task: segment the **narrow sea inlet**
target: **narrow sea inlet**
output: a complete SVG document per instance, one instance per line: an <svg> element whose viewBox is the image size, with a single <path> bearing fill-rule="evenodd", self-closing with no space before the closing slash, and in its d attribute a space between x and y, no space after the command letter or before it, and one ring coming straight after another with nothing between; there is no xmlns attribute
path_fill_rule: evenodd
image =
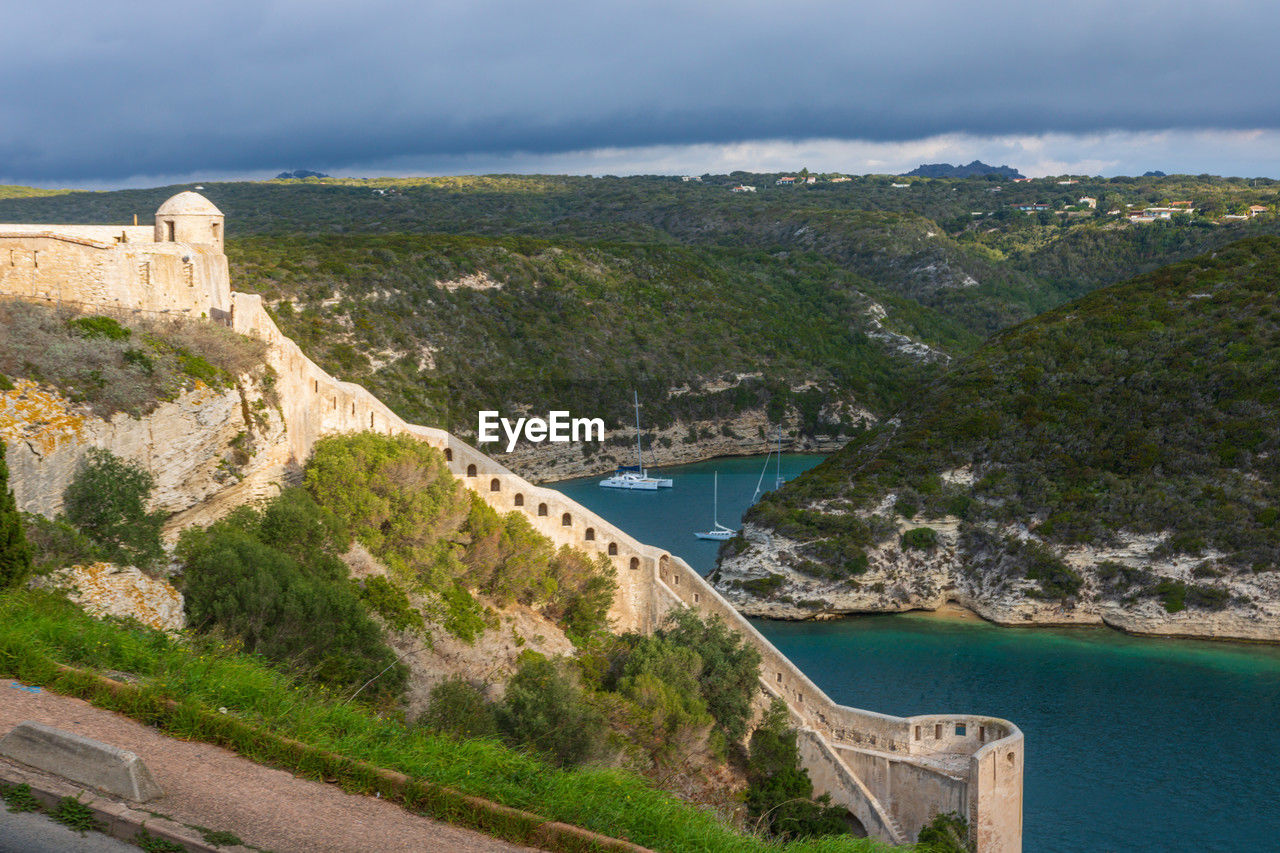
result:
<svg viewBox="0 0 1280 853"><path fill-rule="evenodd" d="M1280 811L1271 764L1280 753L1280 647L1133 638L1107 629L1002 629L980 621L923 614L858 617L823 623L756 622L757 627L837 702L899 715L957 711L991 714L1016 722L1027 737L1024 816L1024 850L1068 853L1275 850L1280 833ZM734 528L750 503L765 457L745 457L660 469L675 480L675 488L658 492L620 492L597 487L599 477L556 483L555 487L643 541L670 549L703 573L713 568L718 543L697 540L691 535L712 525L712 473L719 471L720 521ZM782 475L790 478L821 461L816 456L783 456ZM771 461L763 486L771 487L775 471Z"/></svg>

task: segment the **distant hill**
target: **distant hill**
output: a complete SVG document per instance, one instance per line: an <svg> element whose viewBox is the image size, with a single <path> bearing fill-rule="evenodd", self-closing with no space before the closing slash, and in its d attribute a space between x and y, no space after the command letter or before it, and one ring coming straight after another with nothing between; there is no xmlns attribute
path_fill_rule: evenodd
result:
<svg viewBox="0 0 1280 853"><path fill-rule="evenodd" d="M1243 596L1261 603L1280 599L1280 575L1280 303L1275 270L1280 267L1280 238L1259 236L1099 291L995 336L908 407L749 510L748 521L799 544L810 574L849 578L866 570L866 551L898 544L898 524L932 529L902 547L928 549L942 530L960 528L948 545L962 572L976 573L972 594L979 599L1015 591L1039 599L1087 595L1132 607L1161 596L1168 612L1196 603L1215 610ZM939 547L924 560L944 559Z"/></svg>
<svg viewBox="0 0 1280 853"><path fill-rule="evenodd" d="M281 172L274 179L278 180L316 178L326 178L331 177L324 173L312 170L298 169L299 170Z"/></svg>
<svg viewBox="0 0 1280 853"><path fill-rule="evenodd" d="M905 176L911 176L935 178L958 178L981 177L989 175L994 175L1011 178L1020 178L1024 177L1017 169L1004 165L998 167L985 164L977 159L966 165L956 166L948 163L924 164L911 171L902 174Z"/></svg>

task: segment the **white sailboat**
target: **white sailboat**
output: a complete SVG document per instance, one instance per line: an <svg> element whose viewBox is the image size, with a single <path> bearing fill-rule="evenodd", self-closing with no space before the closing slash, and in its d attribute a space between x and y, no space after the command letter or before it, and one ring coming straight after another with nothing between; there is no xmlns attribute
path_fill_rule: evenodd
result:
<svg viewBox="0 0 1280 853"><path fill-rule="evenodd" d="M697 539L723 541L732 538L737 532L725 526L718 522L718 472L716 472L713 489L713 519L714 527L709 531L693 533Z"/></svg>
<svg viewBox="0 0 1280 853"><path fill-rule="evenodd" d="M638 396L638 392L633 391L636 418L637 466L619 466L614 474L599 482L600 487L633 490L656 491L659 487L669 488L674 486L672 478L651 477L643 466Z"/></svg>
<svg viewBox="0 0 1280 853"><path fill-rule="evenodd" d="M776 453L775 483L773 489L780 488L786 481L781 475L780 470L780 466L782 451L782 425L779 424ZM770 458L774 455L774 451L771 450L766 456L765 462L752 499L752 503L756 502L762 493L762 486Z"/></svg>

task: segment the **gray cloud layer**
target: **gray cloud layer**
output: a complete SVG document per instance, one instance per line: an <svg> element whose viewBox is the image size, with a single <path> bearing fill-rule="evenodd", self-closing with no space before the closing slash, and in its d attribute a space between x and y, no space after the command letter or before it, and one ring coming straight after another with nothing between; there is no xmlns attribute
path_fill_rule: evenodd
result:
<svg viewBox="0 0 1280 853"><path fill-rule="evenodd" d="M104 180L131 175L250 171L302 166L329 169L396 158L729 142L748 138L906 140L954 131L978 135L1176 128L1280 128L1280 66L1274 60L1280 6L1256 2L1183 3L1178 0L895 2L724 2L471 0L467 2L228 0L220 2L111 5L70 2L20 5L5 11L5 49L0 52L0 176L18 181Z"/></svg>

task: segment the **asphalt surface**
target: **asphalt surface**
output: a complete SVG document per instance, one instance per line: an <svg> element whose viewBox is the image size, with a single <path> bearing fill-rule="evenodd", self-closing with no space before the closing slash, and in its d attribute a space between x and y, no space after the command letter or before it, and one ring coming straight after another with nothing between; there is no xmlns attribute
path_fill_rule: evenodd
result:
<svg viewBox="0 0 1280 853"><path fill-rule="evenodd" d="M83 835L56 822L43 814L31 812L13 813L0 806L0 853L138 853L139 848L98 832L89 832Z"/></svg>

